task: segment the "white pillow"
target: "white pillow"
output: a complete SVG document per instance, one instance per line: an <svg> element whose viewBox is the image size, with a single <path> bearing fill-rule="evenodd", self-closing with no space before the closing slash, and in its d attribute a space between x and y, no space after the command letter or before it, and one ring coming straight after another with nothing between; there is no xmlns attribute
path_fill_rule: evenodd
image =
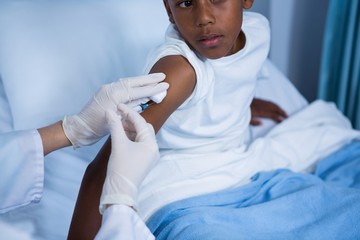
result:
<svg viewBox="0 0 360 240"><path fill-rule="evenodd" d="M64 115L70 114L79 111L92 95L102 84L114 81L121 77L141 74L148 51L163 40L165 30L168 24L168 19L161 0L152 1L146 0L97 0L27 1L1 0L0 5L0 74L12 113L15 129L35 128L62 119Z"/></svg>
<svg viewBox="0 0 360 240"><path fill-rule="evenodd" d="M7 132L12 130L12 118L10 109L5 92L3 86L1 79L1 75L0 78L0 134L4 132Z"/></svg>

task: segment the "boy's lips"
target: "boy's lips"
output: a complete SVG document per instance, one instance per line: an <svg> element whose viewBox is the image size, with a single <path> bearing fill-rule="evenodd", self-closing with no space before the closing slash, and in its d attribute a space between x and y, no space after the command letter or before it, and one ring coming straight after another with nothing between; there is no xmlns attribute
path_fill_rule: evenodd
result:
<svg viewBox="0 0 360 240"><path fill-rule="evenodd" d="M219 45L222 39L222 36L220 35L211 34L213 35L208 35L200 37L198 41L199 41L201 45L208 48L215 47Z"/></svg>

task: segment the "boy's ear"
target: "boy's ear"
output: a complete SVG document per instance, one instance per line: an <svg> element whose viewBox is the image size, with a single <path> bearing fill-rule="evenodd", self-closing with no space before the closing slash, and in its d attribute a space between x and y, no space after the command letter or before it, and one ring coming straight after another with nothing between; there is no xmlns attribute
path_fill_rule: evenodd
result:
<svg viewBox="0 0 360 240"><path fill-rule="evenodd" d="M243 8L246 9L250 9L252 7L254 0L242 0L243 2Z"/></svg>
<svg viewBox="0 0 360 240"><path fill-rule="evenodd" d="M168 3L168 0L163 0L164 5L166 9L168 17L169 17L169 21L174 24L175 22L173 18L173 17L170 7Z"/></svg>

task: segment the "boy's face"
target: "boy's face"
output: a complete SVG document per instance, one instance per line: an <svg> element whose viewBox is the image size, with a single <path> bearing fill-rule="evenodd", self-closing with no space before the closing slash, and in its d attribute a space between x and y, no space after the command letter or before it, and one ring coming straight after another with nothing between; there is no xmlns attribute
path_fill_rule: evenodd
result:
<svg viewBox="0 0 360 240"><path fill-rule="evenodd" d="M230 55L240 50L245 45L245 38L240 35L242 23L243 8L247 9L252 6L253 0L168 0L164 0L164 2L170 21L175 24L182 36L190 47L204 57L214 59Z"/></svg>

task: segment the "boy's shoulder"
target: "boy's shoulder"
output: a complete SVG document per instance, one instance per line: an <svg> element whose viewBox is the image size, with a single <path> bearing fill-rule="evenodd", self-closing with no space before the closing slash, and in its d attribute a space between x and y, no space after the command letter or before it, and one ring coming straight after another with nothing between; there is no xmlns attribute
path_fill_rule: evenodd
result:
<svg viewBox="0 0 360 240"><path fill-rule="evenodd" d="M263 15L259 13L256 12L246 11L243 14L243 23L246 27L246 25L256 26L260 26L269 27L269 22L267 18Z"/></svg>

